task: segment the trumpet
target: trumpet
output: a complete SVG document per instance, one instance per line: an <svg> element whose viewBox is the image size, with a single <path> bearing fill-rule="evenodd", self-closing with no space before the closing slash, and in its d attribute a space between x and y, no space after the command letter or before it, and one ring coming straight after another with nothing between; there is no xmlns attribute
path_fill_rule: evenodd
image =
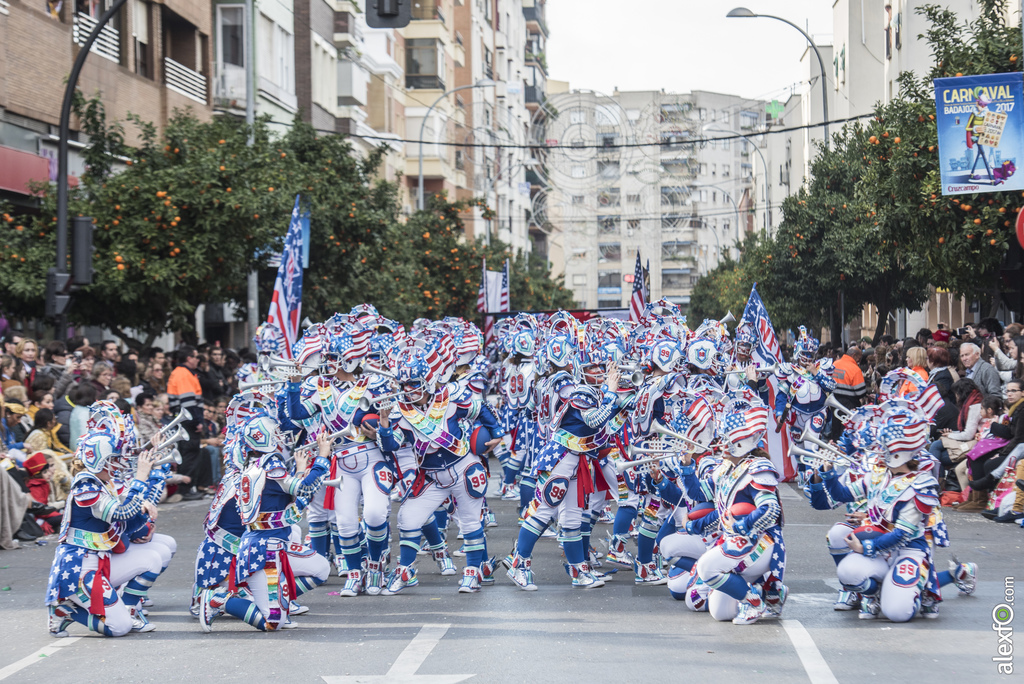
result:
<svg viewBox="0 0 1024 684"><path fill-rule="evenodd" d="M155 468L167 464L172 464L181 465L182 461L182 457L180 452L176 447L166 455L152 464Z"/></svg>
<svg viewBox="0 0 1024 684"><path fill-rule="evenodd" d="M239 392L245 392L262 387L274 385L280 385L285 383L285 380L263 380L265 381L243 382L239 382Z"/></svg>
<svg viewBox="0 0 1024 684"><path fill-rule="evenodd" d="M401 396L405 393L399 392L393 392L393 393L382 395L383 396L369 398L365 396L361 397L358 403L358 408L366 412L370 410L376 402L377 403L384 402Z"/></svg>
<svg viewBox="0 0 1024 684"><path fill-rule="evenodd" d="M854 412L841 404L834 394L830 394L825 401L825 406L832 408L834 413L841 421L846 422L852 419Z"/></svg>
<svg viewBox="0 0 1024 684"><path fill-rule="evenodd" d="M813 435L808 424L804 429L798 440L800 442L808 442L818 446L820 451L810 453L828 453L833 458L821 460L829 460L835 463L840 463L844 465L854 465L857 461L830 444Z"/></svg>
<svg viewBox="0 0 1024 684"><path fill-rule="evenodd" d="M754 369L757 374L773 375L778 368L778 363L765 367L755 367ZM739 374L743 374L746 372L746 368L741 369L736 369L725 371L724 375Z"/></svg>
<svg viewBox="0 0 1024 684"><path fill-rule="evenodd" d="M799 460L806 465L813 467L817 467L820 463L829 463L835 466L841 466L852 467L859 464L849 457L845 456L841 458L833 452L819 451L816 452L804 449L795 444L790 447L790 454L798 456Z"/></svg>
<svg viewBox="0 0 1024 684"><path fill-rule="evenodd" d="M192 416L188 409L182 408L177 416L169 423L158 431L142 448L142 450L154 444L154 440L161 439L161 447L170 441L181 441L180 434L185 433L184 439L189 439L188 434L183 429L179 429L182 423L192 420ZM171 440L164 440L163 437L166 432L176 428L175 437Z"/></svg>
<svg viewBox="0 0 1024 684"><path fill-rule="evenodd" d="M277 356L268 356L264 366L268 372L289 376L303 376L317 371L319 366L310 366L297 363L293 360Z"/></svg>
<svg viewBox="0 0 1024 684"><path fill-rule="evenodd" d="M387 370L382 369L378 367L372 366L364 366L363 369L364 372L372 375L377 375L389 378L393 380L398 380L397 375Z"/></svg>
<svg viewBox="0 0 1024 684"><path fill-rule="evenodd" d="M664 436L679 440L687 444L700 453L710 451L710 448L700 443L690 439L681 434L676 432L655 420L652 421L651 432Z"/></svg>
<svg viewBox="0 0 1024 684"><path fill-rule="evenodd" d="M350 423L345 429L328 434L328 439L332 442L340 438L351 438L354 425ZM315 440L292 450L293 455L300 452L314 449L318 447L318 442Z"/></svg>
<svg viewBox="0 0 1024 684"><path fill-rule="evenodd" d="M628 470L648 466L653 463L659 462L673 457L677 452L672 452L656 456L639 459L632 461L627 461L623 460L616 463L616 469L618 473L622 473Z"/></svg>

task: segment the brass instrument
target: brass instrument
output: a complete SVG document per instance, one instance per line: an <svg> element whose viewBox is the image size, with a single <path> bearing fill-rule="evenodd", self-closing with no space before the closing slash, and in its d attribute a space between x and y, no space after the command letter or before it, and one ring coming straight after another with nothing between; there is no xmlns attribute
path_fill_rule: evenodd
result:
<svg viewBox="0 0 1024 684"><path fill-rule="evenodd" d="M793 450L799 448L794 444L790 452L797 453L802 457L807 453L815 455L813 456L822 461L828 461L834 464L839 465L851 466L857 463L856 459L846 454L832 445L825 442L811 433L810 425L807 425L797 441L802 442L807 442L815 445L819 447L819 452L813 452L800 448L801 454Z"/></svg>
<svg viewBox="0 0 1024 684"><path fill-rule="evenodd" d="M725 317L719 321L722 325L732 322L736 320L734 316L730 310Z"/></svg>
<svg viewBox="0 0 1024 684"><path fill-rule="evenodd" d="M147 443L140 448L144 449L154 444L155 440L160 439L162 448L166 442L163 437L165 433L171 430L175 430L175 436L172 441L181 441L178 437L180 433L177 429L182 423L192 420L191 412L187 408L182 408L179 413L172 421L155 433ZM188 435L186 431L184 439L188 439Z"/></svg>
<svg viewBox="0 0 1024 684"><path fill-rule="evenodd" d="M755 367L754 369L757 374L774 375L778 367L778 363L765 367ZM743 368L744 369L736 369L725 371L724 375L737 374L745 374L747 369Z"/></svg>
<svg viewBox="0 0 1024 684"><path fill-rule="evenodd" d="M262 387L274 385L281 385L285 383L285 380L263 380L265 381L243 382L239 382L239 392L245 392Z"/></svg>
<svg viewBox="0 0 1024 684"><path fill-rule="evenodd" d="M366 412L372 408L374 403L384 402L402 396L404 392L393 392L382 396L369 398L365 396L361 397L358 403L358 408Z"/></svg>
<svg viewBox="0 0 1024 684"><path fill-rule="evenodd" d="M374 366L363 366L363 372L373 375L377 375L389 378L393 380L398 380L397 375L389 370L385 370Z"/></svg>
<svg viewBox="0 0 1024 684"><path fill-rule="evenodd" d="M838 399L835 398L834 394L830 394L825 401L825 406L832 408L834 413L841 421L846 422L850 420L853 416L854 412L841 404Z"/></svg>

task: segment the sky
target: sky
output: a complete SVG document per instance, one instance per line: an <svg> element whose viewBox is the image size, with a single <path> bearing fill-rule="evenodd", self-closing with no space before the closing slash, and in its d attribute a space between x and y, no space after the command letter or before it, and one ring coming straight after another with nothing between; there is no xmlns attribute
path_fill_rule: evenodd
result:
<svg viewBox="0 0 1024 684"><path fill-rule="evenodd" d="M546 18L550 34L546 55L551 78L570 82L570 88L593 90L609 94L614 90L665 90L672 93L705 90L754 98L778 98L801 80L800 60L807 43L797 30L778 21L764 18L726 19L727 12L742 5L755 12L780 16L807 30L819 45L831 44L833 0L593 0L547 0Z"/></svg>

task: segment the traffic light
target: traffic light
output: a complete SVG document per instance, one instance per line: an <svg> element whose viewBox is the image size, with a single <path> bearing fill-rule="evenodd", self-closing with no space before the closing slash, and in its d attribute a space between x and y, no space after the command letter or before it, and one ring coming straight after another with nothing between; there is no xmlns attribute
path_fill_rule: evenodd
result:
<svg viewBox="0 0 1024 684"><path fill-rule="evenodd" d="M411 18L411 4L414 0L367 0L366 19L368 26L375 28L401 28L409 25Z"/></svg>
<svg viewBox="0 0 1024 684"><path fill-rule="evenodd" d="M65 293L70 279L70 275L57 273L56 267L51 267L47 273L45 293L45 315L48 319L65 314L71 297Z"/></svg>
<svg viewBox="0 0 1024 684"><path fill-rule="evenodd" d="M90 285L93 281L93 237L94 227L92 217L73 217L72 222L72 249L71 268L74 285Z"/></svg>

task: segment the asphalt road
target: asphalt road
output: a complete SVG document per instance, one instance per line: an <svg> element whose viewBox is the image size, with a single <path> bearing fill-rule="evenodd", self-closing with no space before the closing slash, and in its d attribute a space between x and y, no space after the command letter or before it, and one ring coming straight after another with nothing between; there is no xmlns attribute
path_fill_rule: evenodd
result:
<svg viewBox="0 0 1024 684"><path fill-rule="evenodd" d="M953 587L947 588L939 619L899 624L859 621L855 612L837 613L831 607L838 585L824 541L825 531L841 514L813 512L796 489L786 485L782 493L786 510L787 584L792 591L781 620L765 620L743 627L713 621L707 614L690 613L662 587L635 587L631 572L623 571L602 589L572 590L553 539L541 540L533 559L540 590L528 594L517 589L500 574L497 584L474 595L457 594L459 577L440 577L430 559L420 556L420 585L393 597L342 598L336 595L344 581L336 577L301 600L311 611L297 618L299 629L266 635L228 617L216 621L213 634L205 635L188 612L195 553L208 500L162 506L158 528L178 539L179 553L149 594L156 604L149 615L157 631L114 639L99 638L75 624L68 639L52 639L47 633L42 600L54 545L0 552L0 680L19 682L176 682L180 681L387 682L638 682L676 678L701 681L815 682L1004 682L1024 680L1024 638L1010 638L1019 645L1014 676L1000 676L995 665L999 637L993 629L993 609L1003 601L1006 577L1024 581L1024 530L1015 525L990 523L976 514L950 512L946 515L953 546L936 553L939 570L953 553L980 566L976 595L961 598ZM491 554L507 553L516 534L513 504L492 500L500 525L487 531ZM605 538L610 526L598 525L594 540ZM1016 621L1024 633L1024 608Z"/></svg>

